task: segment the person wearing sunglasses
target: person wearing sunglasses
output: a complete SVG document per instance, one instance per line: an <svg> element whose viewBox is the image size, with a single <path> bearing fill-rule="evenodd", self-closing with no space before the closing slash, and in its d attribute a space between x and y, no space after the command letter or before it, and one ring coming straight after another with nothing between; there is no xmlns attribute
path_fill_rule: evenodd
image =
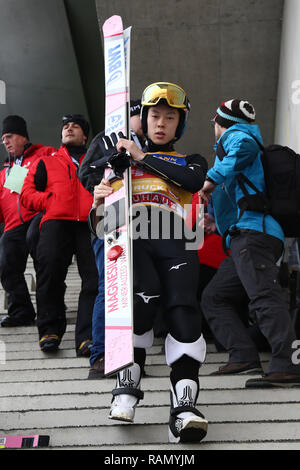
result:
<svg viewBox="0 0 300 470"><path fill-rule="evenodd" d="M37 249L37 284L36 289L37 311L37 323L39 334L39 342L41 350L45 352L56 351L66 330L66 319L64 298L65 292L65 280L73 255L75 255L82 284L79 296L77 317L75 333L75 347L77 356L89 356L92 336L91 332L92 314L94 303L97 293L98 273L91 244L90 233L87 220L92 200L92 196L82 185L77 175L78 170L86 152L86 145L89 134L89 124L82 115L74 114L63 116L61 127L62 145L54 155L40 160L27 175L21 194L21 201L26 207L43 212L40 228L40 237Z"/></svg>
<svg viewBox="0 0 300 470"><path fill-rule="evenodd" d="M143 375L147 348L151 347L153 342L153 328L155 317L161 305L163 305L168 332L165 343L166 357L167 363L170 367L170 380L171 402L169 429L169 442L199 442L205 437L208 423L203 415L195 408L199 392L198 371L205 358L206 346L201 329L201 317L198 307L196 295L197 291L199 266L196 250L186 250L186 238L183 230L179 239L176 235L178 227L184 225L186 205L191 203L193 194L200 190L204 182L207 169L207 161L199 154L183 155L176 152L174 146L184 133L190 108L190 104L184 90L176 84L165 82L158 82L147 87L142 96L141 120L143 132L146 138L146 146L141 149L132 141L121 137L116 143L116 136L111 136L112 144L116 145L116 152L128 151L131 158L132 188L132 199L133 211L142 209L146 218L142 224L147 233L141 236L133 232L133 287L134 309L134 364L118 374L116 387L113 391L113 399L109 418L133 423L136 406L143 395L139 384ZM94 208L98 207L113 190L108 181L103 179L94 191ZM167 227L164 218L167 214L168 218ZM161 221L154 226L154 220ZM163 233L166 228L169 234Z"/></svg>

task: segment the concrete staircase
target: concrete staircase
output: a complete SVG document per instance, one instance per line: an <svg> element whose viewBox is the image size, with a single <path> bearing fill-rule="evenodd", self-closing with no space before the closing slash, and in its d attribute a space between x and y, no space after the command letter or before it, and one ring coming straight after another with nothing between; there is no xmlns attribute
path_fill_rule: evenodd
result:
<svg viewBox="0 0 300 470"><path fill-rule="evenodd" d="M136 411L135 425L124 424L109 420L108 415L114 379L88 380L89 359L76 358L74 347L74 324L80 280L75 262L69 269L67 281L66 303L68 307L68 327L58 354L46 355L40 351L36 327L0 328L0 435L16 435L41 434L50 436L50 449L75 450L81 449L108 450L187 450L272 449L300 449L300 389L281 389L248 391L243 387L247 376L211 377L210 373L227 361L227 354L217 352L212 344L208 344L207 360L200 372L201 391L199 398L199 408L210 422L207 437L198 445L168 445L167 430L169 414L169 370L165 363L161 339L156 339L154 345L148 352L146 374L141 386L146 395ZM32 263L28 261L28 284L33 288L30 273L34 274ZM0 316L5 315L3 290L0 299ZM269 354L263 354L262 359L265 365Z"/></svg>

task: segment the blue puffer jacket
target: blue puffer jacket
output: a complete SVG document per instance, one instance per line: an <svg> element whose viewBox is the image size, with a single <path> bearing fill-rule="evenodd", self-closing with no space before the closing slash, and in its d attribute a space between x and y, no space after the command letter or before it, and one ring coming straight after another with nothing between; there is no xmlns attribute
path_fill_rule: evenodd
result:
<svg viewBox="0 0 300 470"><path fill-rule="evenodd" d="M257 189L265 194L266 190L263 167L261 161L261 152L257 142L250 136L254 137L262 143L262 139L260 131L257 125L239 124L232 126L224 133L215 146L215 152L221 140L226 155L222 158L217 156L213 167L208 171L207 176L218 185L213 193L213 204L215 212L216 223L219 231L222 235L229 229L235 226L242 229L249 229L261 232L264 232L263 221L264 214L252 211L245 211L240 220L238 221L240 211L237 203L244 195L237 182L236 175L242 173L255 185ZM265 216L265 232L268 234L278 238L284 242L284 235L280 225L275 220L271 215ZM246 186L249 193L252 194L256 192L250 188ZM229 246L229 239L226 244Z"/></svg>

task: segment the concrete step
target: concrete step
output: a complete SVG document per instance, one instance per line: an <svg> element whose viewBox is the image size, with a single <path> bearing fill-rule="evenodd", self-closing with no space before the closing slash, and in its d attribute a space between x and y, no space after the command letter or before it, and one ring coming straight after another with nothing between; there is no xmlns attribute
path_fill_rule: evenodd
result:
<svg viewBox="0 0 300 470"><path fill-rule="evenodd" d="M76 374L75 370L78 369L80 370L88 364L88 360L83 358L63 358L49 361L46 356L44 359L36 359L28 361L24 359L20 361L8 361L4 364L0 364L0 383L1 381L1 373L5 371L6 373L6 377L9 377L10 371L12 374L20 372L31 374L32 372L37 374L44 373L46 368L50 371L56 370L57 374L62 376L66 370L74 370L74 374ZM170 372L169 366L165 365L156 364L152 365L146 365L145 370L146 374L150 376L163 377L168 377ZM199 376L201 377L209 375L220 367L220 363L216 364L205 364L201 367ZM148 357L147 362L149 364L151 357Z"/></svg>
<svg viewBox="0 0 300 470"><path fill-rule="evenodd" d="M75 449L84 446L91 448L104 449L108 446L109 450L113 449L122 450L131 445L135 450L143 449L148 445L155 445L157 450L171 447L168 443L167 423L157 424L115 424L110 420L106 426L99 425L95 412L88 426L79 425L75 417L73 426L55 427L65 416L60 412L54 416L49 416L50 422L46 428L42 415L36 417L35 427L21 428L18 423L16 429L6 430L6 435L12 435L18 431L21 435L28 435L35 433L51 436L51 448L63 449L67 447ZM277 449L276 441L291 443L290 448L297 449L300 440L299 431L299 422L280 422L210 423L208 433L204 441L196 445L173 445L172 449L178 451L183 449L196 450L203 450L207 444L214 444L214 449L219 449L219 444L223 443L223 449L227 448L226 443L235 448L237 444L254 443L253 450L258 449L261 441L269 446L264 446L269 449ZM36 427L39 423L43 427Z"/></svg>
<svg viewBox="0 0 300 470"><path fill-rule="evenodd" d="M6 343L6 361L17 360L37 359L41 359L45 358L45 354L39 349L38 338L36 343L22 343L22 351L19 350L20 343ZM64 349L59 349L55 356L57 358L68 358L75 357L74 344L74 340L64 340ZM148 355L149 357L156 354L155 352L149 352ZM147 359L148 363L151 359Z"/></svg>
<svg viewBox="0 0 300 470"><path fill-rule="evenodd" d="M6 370L5 374L0 374L0 383L7 382L16 382L21 381L25 382L32 381L37 382L41 381L64 380L70 380L73 378L76 380L83 380L86 378L89 365L86 359L86 365L84 368L80 362L76 368L76 363L72 368L62 363L61 367L53 367L51 364L40 369L28 369ZM154 367L149 366L145 368L146 374L151 377L168 377L170 372L168 368L156 366ZM244 385L246 379L254 376L252 375L245 376L241 377ZM200 374L201 384L202 382L202 377Z"/></svg>
<svg viewBox="0 0 300 470"><path fill-rule="evenodd" d="M20 351L20 342L4 342L6 346L6 358L7 362L31 359L44 359L46 354L40 351L37 334L34 338L35 341L22 343L22 351ZM162 352L162 347L156 347L148 351L147 354L146 364L151 365L166 365L165 355ZM211 353L207 357L205 363L202 368L206 367L207 364L211 364L218 365L222 364L223 365L227 363L228 358L228 354L219 354L219 355ZM63 340L64 349L59 349L54 358L73 357L75 353L71 356L72 353L68 350L74 345L74 341L71 341L75 334L71 335L69 340ZM267 364L270 356L267 354L262 357L262 364ZM25 350L27 344L28 351Z"/></svg>
<svg viewBox="0 0 300 470"><path fill-rule="evenodd" d="M206 360L200 371L200 393L197 405L209 421L208 435L200 444L172 445L168 443L169 395L169 368L166 364L162 338L156 338L153 347L147 351L146 376L141 382L145 396L137 408L135 424L129 425L108 419L112 388L116 385L114 377L97 380L87 380L90 365L88 359L76 357L74 340L77 303L80 285L76 262L70 266L67 281L67 293L66 297L68 325L58 352L54 354L45 354L40 351L36 326L13 328L0 328L0 353L5 353L5 360L0 356L0 435L48 434L50 438L50 448L54 450L102 450L107 452L136 451L212 450L288 450L300 448L300 400L299 389L245 390L245 382L251 375L221 377L208 375L228 361L228 353L217 352L214 344L208 343ZM261 356L263 367L267 367L270 354L264 352ZM27 271L34 274L33 265L29 263ZM3 290L0 294L0 304L4 296ZM6 313L0 309L0 316Z"/></svg>
<svg viewBox="0 0 300 470"><path fill-rule="evenodd" d="M181 466L190 464L191 466L198 459L203 460L203 456L200 452L205 451L253 451L259 450L272 451L290 451L295 450L296 446L300 447L300 441L275 442L236 442L232 443L228 442L210 442L202 441L201 445L195 444L184 445L182 444L167 444L141 445L137 444L131 445L121 445L117 446L113 445L105 446L80 446L72 447L64 446L63 450L67 451L78 450L85 451L92 450L97 451L102 451L103 455L102 459L115 459L124 455L128 458L128 455L137 456L138 460L138 464L161 464L160 460L166 459L166 466L169 459L174 455L181 455L181 460L177 463L174 457L173 465ZM53 450L61 450L61 447L52 447ZM210 455L204 458L211 459ZM132 462L131 466L135 465Z"/></svg>
<svg viewBox="0 0 300 470"><path fill-rule="evenodd" d="M0 396L7 396L22 395L26 396L48 394L60 394L81 393L89 393L93 392L100 393L110 393L115 384L114 378L112 377L99 380L86 380L88 369L85 369L82 373L82 378L77 379L73 376L70 380L65 375L65 379L48 379L37 381L25 381L21 380L13 382L5 382L1 383L0 392ZM222 377L222 381L219 377L201 377L200 383L201 387L201 393L206 390L213 391L223 391L240 390L245 391L245 376L230 376ZM144 391L169 391L169 377L145 377L142 383ZM254 397L254 403L256 403L256 391L254 395L252 391L246 390L250 397ZM271 392L277 391L282 393L282 389L275 389ZM295 392L292 388L288 393ZM287 398L289 396L285 390Z"/></svg>
<svg viewBox="0 0 300 470"><path fill-rule="evenodd" d="M115 383L112 379L106 387L106 391L103 390L100 381L93 380L81 387L72 381L64 382L52 382L53 391L50 393L46 386L42 386L38 383L35 384L36 390L32 390L32 393L26 393L22 384L18 383L14 384L13 391L3 392L0 396L0 412L9 412L37 410L49 410L84 409L108 407L111 399L111 390ZM224 406L224 404L233 405L254 404L270 406L284 404L287 398L286 390L275 389L271 390L267 397L264 391L259 391L255 396L245 389L215 390L202 388L198 402L200 407L214 405ZM142 407L161 406L169 406L169 383L165 383L165 389L159 384L160 389L151 389L150 385L144 380L142 387L145 393L144 399L141 403ZM299 405L300 401L299 394L299 390L289 390L289 403L293 403ZM73 389L72 394L68 387L73 383ZM206 416L210 415L209 409ZM280 412L284 413L283 409Z"/></svg>
<svg viewBox="0 0 300 470"><path fill-rule="evenodd" d="M111 427L119 429L121 424L117 421L107 419L108 417L111 397L107 397L108 399L101 409L99 405L95 407L91 406L86 409L71 407L67 409L35 410L30 408L29 402L29 411L19 411L0 412L0 417L2 424L7 431L22 430L37 427L41 429L52 427L56 428L98 426ZM281 404L260 404L256 403L255 407L251 404L247 404L205 405L199 407L211 425L214 423L225 423L229 424L234 423L237 428L239 424L245 424L254 423L258 425L265 424L269 426L270 422L286 424L286 422L298 424L294 433L294 437L300 438L300 429L299 425L300 413L300 403L294 403L292 407ZM168 424L170 409L169 403L165 406L160 406L160 400L156 405L153 401L148 407L142 404L137 408L135 416L135 425L140 425L151 426L155 425Z"/></svg>

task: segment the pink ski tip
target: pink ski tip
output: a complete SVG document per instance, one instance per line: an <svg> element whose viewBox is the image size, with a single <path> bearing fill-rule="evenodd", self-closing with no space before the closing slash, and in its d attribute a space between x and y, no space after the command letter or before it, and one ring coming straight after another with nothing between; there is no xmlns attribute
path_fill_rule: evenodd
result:
<svg viewBox="0 0 300 470"><path fill-rule="evenodd" d="M104 37L108 37L120 34L124 33L123 32L123 24L122 19L119 15L115 15L107 19L103 25L103 31Z"/></svg>

